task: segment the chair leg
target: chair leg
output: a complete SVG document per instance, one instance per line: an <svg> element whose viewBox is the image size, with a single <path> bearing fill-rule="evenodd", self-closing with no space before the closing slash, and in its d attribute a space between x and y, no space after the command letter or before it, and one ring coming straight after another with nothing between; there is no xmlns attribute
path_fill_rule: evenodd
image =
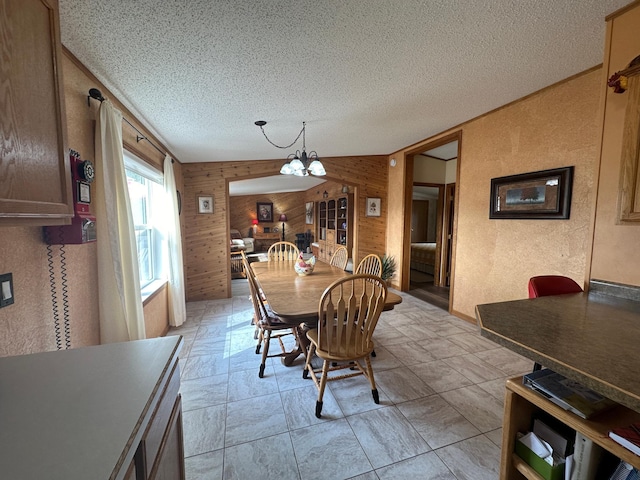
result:
<svg viewBox="0 0 640 480"><path fill-rule="evenodd" d="M370 382L374 403L379 404L379 395L376 387L372 369L371 362L369 356L365 356L365 361L367 372L367 376Z"/></svg>
<svg viewBox="0 0 640 480"><path fill-rule="evenodd" d="M303 379L307 379L309 374L309 370L313 368L311 364L311 360L315 351L315 347L312 343L308 349L306 354L305 365L303 372Z"/></svg>
<svg viewBox="0 0 640 480"><path fill-rule="evenodd" d="M268 354L270 342L271 332L270 330L266 330L266 335L264 339L264 345L262 355L262 359L259 371L259 378L263 378L264 376L264 372L266 365L266 361Z"/></svg>
<svg viewBox="0 0 640 480"><path fill-rule="evenodd" d="M318 399L316 403L316 409L315 414L317 418L321 418L321 413L323 405L323 396L327 381L328 374L329 368L329 361L325 360L323 363L322 374L319 386L318 385L319 390Z"/></svg>

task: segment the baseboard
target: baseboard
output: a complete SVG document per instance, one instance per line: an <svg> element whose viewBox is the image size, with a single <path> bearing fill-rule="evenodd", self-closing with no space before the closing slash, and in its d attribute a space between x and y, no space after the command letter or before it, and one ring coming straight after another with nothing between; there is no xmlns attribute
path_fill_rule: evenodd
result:
<svg viewBox="0 0 640 480"><path fill-rule="evenodd" d="M452 310L450 313L455 316L472 324L477 325L478 325L476 318L473 317L462 313L455 310Z"/></svg>

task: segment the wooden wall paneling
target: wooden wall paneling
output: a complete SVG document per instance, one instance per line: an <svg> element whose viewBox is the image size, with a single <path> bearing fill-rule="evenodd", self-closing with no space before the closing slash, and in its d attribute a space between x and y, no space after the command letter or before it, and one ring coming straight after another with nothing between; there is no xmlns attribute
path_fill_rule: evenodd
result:
<svg viewBox="0 0 640 480"><path fill-rule="evenodd" d="M273 203L273 222L261 222L256 229L261 232L265 226L272 230L275 226L281 234L282 224L279 220L280 214L284 213L288 216L285 225L285 240L295 244L297 233L303 233L311 227L305 224L305 192L287 192L274 194L254 195L234 196L229 198L229 208L230 228L240 231L243 237L247 237L252 225L251 221L256 218L256 202L268 202Z"/></svg>
<svg viewBox="0 0 640 480"><path fill-rule="evenodd" d="M228 181L277 175L282 165L283 160L264 160L260 161L243 161L182 164L185 188L184 197L189 202L185 207L185 239L187 256L185 260L187 273L187 300L197 300L227 298L231 295L228 278L230 267L224 270L220 268L220 264L228 264L228 229L231 225L230 205L234 202L226 196ZM385 251L386 200L387 182L386 156L360 156L356 157L334 157L321 159L328 173L327 180L335 182L339 193L343 184L349 184L359 196L354 236L354 250L359 256ZM214 230L220 230L220 234L209 232L203 236L199 233L201 229L210 229L195 217L195 197L198 192L215 192ZM381 217L363 217L366 196L382 198L383 211ZM307 192L301 201L300 224L304 232L308 227L304 222L304 202L311 201L314 195L322 196L322 185ZM205 254L201 247L194 247L203 241L210 250ZM297 232L287 224L287 237ZM280 213L274 202L274 213ZM218 199L219 192L227 198Z"/></svg>

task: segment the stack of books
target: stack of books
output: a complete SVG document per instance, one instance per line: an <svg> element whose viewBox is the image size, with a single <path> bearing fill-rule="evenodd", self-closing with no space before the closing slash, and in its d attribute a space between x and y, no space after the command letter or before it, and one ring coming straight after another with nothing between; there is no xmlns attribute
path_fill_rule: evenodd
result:
<svg viewBox="0 0 640 480"><path fill-rule="evenodd" d="M609 478L608 480L640 480L640 474L636 468L634 468L629 464L621 460L617 468Z"/></svg>
<svg viewBox="0 0 640 480"><path fill-rule="evenodd" d="M640 422L628 426L616 428L609 432L609 437L635 454L640 456Z"/></svg>

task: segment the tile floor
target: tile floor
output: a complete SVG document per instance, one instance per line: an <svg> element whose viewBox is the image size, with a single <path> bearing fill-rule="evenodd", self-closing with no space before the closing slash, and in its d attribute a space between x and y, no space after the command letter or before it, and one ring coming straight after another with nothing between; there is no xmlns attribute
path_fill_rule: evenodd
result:
<svg viewBox="0 0 640 480"><path fill-rule="evenodd" d="M302 357L291 367L284 367L278 358L269 359L264 378L258 378L259 357L255 353L255 343L251 324L252 311L246 280L234 280L232 299L187 303L188 321L169 333L184 335L184 345L180 358L187 480L232 479L288 480L335 479L381 480L398 478L487 480L498 479L504 380L531 370L530 361L480 336L478 328L414 297L403 294L403 302L392 311L383 313L374 335L377 355L372 361L380 398L378 406L373 401L367 380L361 376L328 384L324 397L323 418L317 419L314 414L317 391L311 380L302 378Z"/></svg>

